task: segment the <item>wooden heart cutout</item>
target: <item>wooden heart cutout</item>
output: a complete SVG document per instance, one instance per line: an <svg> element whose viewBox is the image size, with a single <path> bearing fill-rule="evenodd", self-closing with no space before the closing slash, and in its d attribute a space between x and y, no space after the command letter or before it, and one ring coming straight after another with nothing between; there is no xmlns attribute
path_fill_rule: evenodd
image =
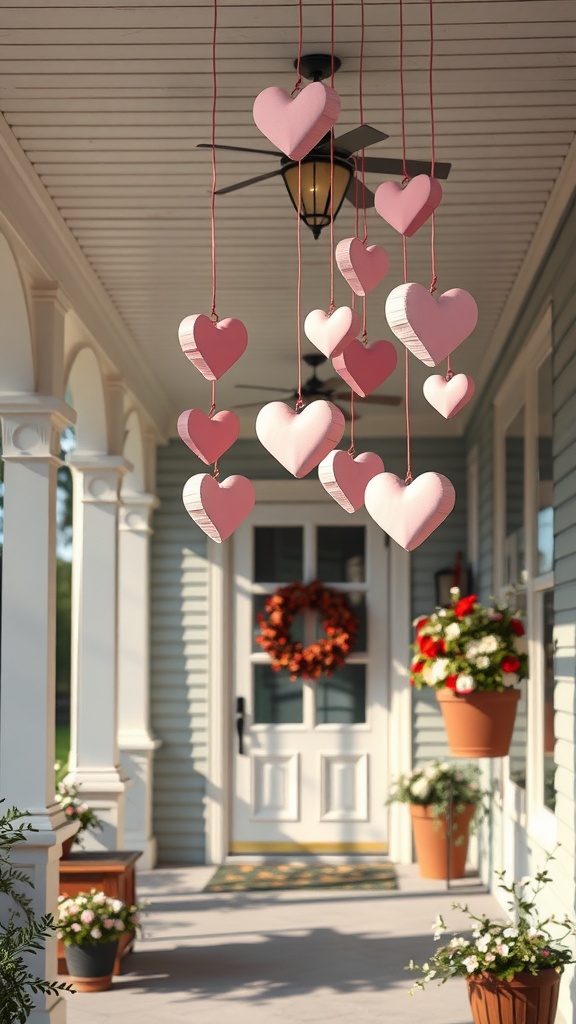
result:
<svg viewBox="0 0 576 1024"><path fill-rule="evenodd" d="M210 475L205 473L193 476L185 483L183 491L183 502L188 513L200 528L213 540L220 543L228 538L247 517L251 512L255 502L255 492L251 481L242 476L236 475L229 477L220 483Z"/></svg>
<svg viewBox="0 0 576 1024"><path fill-rule="evenodd" d="M240 431L240 421L235 413L223 410L210 417L198 409L185 410L180 414L177 425L179 436L190 449L206 464L211 464L217 461L238 439Z"/></svg>
<svg viewBox="0 0 576 1024"><path fill-rule="evenodd" d="M426 221L438 206L442 198L442 187L436 179L422 173L410 180L404 187L396 182L384 182L377 189L375 195L375 207L378 214L398 232L407 237L411 237Z"/></svg>
<svg viewBox="0 0 576 1024"><path fill-rule="evenodd" d="M376 454L372 452L365 452L353 458L348 451L334 450L319 464L318 473L321 484L331 497L348 513L353 513L363 506L366 487L369 481L373 477L384 472L384 465L382 459Z"/></svg>
<svg viewBox="0 0 576 1024"><path fill-rule="evenodd" d="M361 318L355 310L347 306L343 306L336 309L330 315L321 309L312 310L306 318L304 324L304 331L309 340L328 358L338 355L354 340L361 327Z"/></svg>
<svg viewBox="0 0 576 1024"><path fill-rule="evenodd" d="M397 351L393 344L384 340L375 341L369 347L365 347L359 339L354 339L341 354L333 359L333 366L335 370L357 395L364 397L378 388L392 373L396 367L397 361Z"/></svg>
<svg viewBox="0 0 576 1024"><path fill-rule="evenodd" d="M201 314L186 317L180 324L178 334L181 347L185 354L207 380L217 380L237 361L246 349L248 337L246 328L240 320L233 318L224 319L214 324L208 316Z"/></svg>
<svg viewBox="0 0 576 1024"><path fill-rule="evenodd" d="M305 477L339 442L344 432L345 424L344 415L336 406L325 400L316 400L297 413L283 402L273 402L266 405L260 410L256 420L256 433L261 443L279 463L297 478Z"/></svg>
<svg viewBox="0 0 576 1024"><path fill-rule="evenodd" d="M365 504L367 510L376 523L402 547L409 551L415 550L440 525L453 509L456 496L453 486L446 476L433 472L427 472L414 479L409 485L392 473L386 472L372 478L366 487Z"/></svg>
<svg viewBox="0 0 576 1024"><path fill-rule="evenodd" d="M448 382L442 375L433 375L427 378L423 386L423 392L426 399L445 419L452 419L472 398L475 390L474 380L468 375L460 373L454 375Z"/></svg>
<svg viewBox="0 0 576 1024"><path fill-rule="evenodd" d="M386 302L385 311L389 326L399 340L419 359L427 366L434 366L441 362L469 336L476 326L478 318L478 307L472 295L465 290L456 288L445 292L435 300L426 287L417 283L409 283L398 286L390 292Z"/></svg>
<svg viewBox="0 0 576 1024"><path fill-rule="evenodd" d="M385 249L377 245L366 247L359 238L348 238L339 242L335 251L336 263L342 275L356 295L365 296L377 286L388 273L390 263L388 254Z"/></svg>
<svg viewBox="0 0 576 1024"><path fill-rule="evenodd" d="M278 87L270 87L264 90L257 96L253 106L253 118L258 128L272 143L293 160L298 161L305 157L333 126L338 118L341 105L340 98L334 90L321 82L312 82L293 98L284 90Z"/></svg>

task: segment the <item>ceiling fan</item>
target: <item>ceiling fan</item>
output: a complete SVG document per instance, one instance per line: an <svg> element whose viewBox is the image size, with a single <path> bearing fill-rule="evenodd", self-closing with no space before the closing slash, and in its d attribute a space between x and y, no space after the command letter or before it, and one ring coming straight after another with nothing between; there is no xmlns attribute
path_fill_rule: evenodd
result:
<svg viewBox="0 0 576 1024"><path fill-rule="evenodd" d="M345 198L355 206L369 208L374 206L374 193L364 186L356 174L357 163L354 154L388 138L387 134L365 123L334 139L333 148L334 173L330 174L330 133L326 135L322 140L301 162L301 200L300 217L318 239L322 229L330 224L332 215L335 218ZM274 170L216 190L217 196L238 190L278 175L282 176L294 207L298 210L298 163L278 151L217 144L213 148L239 152L249 152L279 160L281 165ZM331 76L332 57L325 54L312 54L300 58L300 74L315 83ZM365 157L362 162L365 172L403 176L403 160L395 158ZM423 173L431 174L431 161L409 160L405 166L410 177ZM436 178L447 178L451 167L449 163L435 162L434 173ZM212 143L199 143L196 148L212 149ZM341 61L334 56L334 71L340 67ZM330 194L333 183L334 199Z"/></svg>
<svg viewBox="0 0 576 1024"><path fill-rule="evenodd" d="M350 398L350 389L346 388L344 381L338 376L323 380L316 374L316 368L327 361L325 356L319 353L309 353L302 356L303 360L313 371L311 376L303 383L302 393L305 403L319 399L329 400L339 408L348 421L350 417L348 410L340 406L337 400L345 400ZM400 396L394 395L370 395L363 399L358 399L364 403L385 406L398 406L402 400ZM249 384L237 384L237 388L249 388L253 390L263 390L269 393L274 392L283 392L286 402L295 401L298 396L295 391L286 397L286 389L274 387L268 387ZM261 406L264 402L251 402L235 406L236 409L253 408ZM361 418L355 414L355 420Z"/></svg>

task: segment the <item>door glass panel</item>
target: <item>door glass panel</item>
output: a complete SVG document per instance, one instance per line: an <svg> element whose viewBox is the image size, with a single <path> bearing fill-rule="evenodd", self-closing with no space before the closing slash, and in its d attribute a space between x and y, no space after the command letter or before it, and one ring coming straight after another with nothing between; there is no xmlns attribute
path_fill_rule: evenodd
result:
<svg viewBox="0 0 576 1024"><path fill-rule="evenodd" d="M554 599L553 590L544 592L542 604L543 624L543 638L544 648L542 654L544 661L543 667L544 673L544 762L544 799L545 805L554 812L555 806L555 776L554 753L555 738L554 721L554 641L553 637L554 615Z"/></svg>
<svg viewBox="0 0 576 1024"><path fill-rule="evenodd" d="M301 580L303 575L303 531L301 527L283 527L256 527L254 533L254 582L262 582L287 583Z"/></svg>
<svg viewBox="0 0 576 1024"><path fill-rule="evenodd" d="M364 723L366 719L365 703L366 697L366 687L365 680L366 666L357 664L347 664L337 671L333 676L320 678L315 684L316 704L316 724L345 724Z"/></svg>
<svg viewBox="0 0 576 1024"><path fill-rule="evenodd" d="M266 600L269 595L263 594L253 595L253 643L252 647L253 651L262 651L262 647L256 643L256 638L261 635L261 630L257 615L265 613L265 604ZM290 629L290 634L293 641L304 644L305 628L305 618L304 614L298 614L294 619ZM360 617L360 613L354 609L354 613Z"/></svg>
<svg viewBox="0 0 576 1024"><path fill-rule="evenodd" d="M354 652L366 652L368 643L367 634L367 618L366 597L365 593L359 592L349 592L346 595L350 609L358 621L358 627L357 640L354 648Z"/></svg>
<svg viewBox="0 0 576 1024"><path fill-rule="evenodd" d="M302 723L303 717L302 680L291 682L286 672L276 672L267 664L254 664L254 724L286 724Z"/></svg>
<svg viewBox="0 0 576 1024"><path fill-rule="evenodd" d="M538 425L538 512L537 533L538 555L536 573L541 574L552 571L554 558L554 542L552 452L552 360L550 354L538 370Z"/></svg>
<svg viewBox="0 0 576 1024"><path fill-rule="evenodd" d="M324 582L360 583L365 582L365 527L324 527L317 527L317 577Z"/></svg>
<svg viewBox="0 0 576 1024"><path fill-rule="evenodd" d="M506 492L506 559L505 578L508 583L516 583L522 580L525 568L524 523L524 408L522 408L508 427L506 433L506 463L505 470Z"/></svg>

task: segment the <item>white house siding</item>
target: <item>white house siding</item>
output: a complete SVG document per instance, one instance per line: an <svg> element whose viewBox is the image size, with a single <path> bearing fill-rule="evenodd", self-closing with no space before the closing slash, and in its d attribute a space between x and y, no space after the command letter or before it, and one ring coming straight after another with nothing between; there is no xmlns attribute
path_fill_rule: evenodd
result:
<svg viewBox="0 0 576 1024"><path fill-rule="evenodd" d="M204 800L207 762L207 656L208 634L207 609L207 540L184 511L180 494L187 477L205 469L178 438L158 451L158 494L161 504L155 515L152 545L151 700L153 733L163 742L155 761L154 802L154 829L158 839L160 862L202 862L204 858L205 832ZM457 551L465 549L466 523L465 467L462 439L440 437L413 440L413 470L415 474L435 470L449 476L457 491L457 505L448 520L412 556L412 615L428 613L435 605L434 572L453 566ZM223 477L239 472L253 479L294 479L254 440L241 440L219 462ZM446 753L446 745L439 712L432 695L414 694L414 759L420 761ZM388 470L405 475L405 442L397 440L364 440L357 448L379 452ZM297 495L298 482L293 483Z"/></svg>
<svg viewBox="0 0 576 1024"><path fill-rule="evenodd" d="M555 814L558 841L562 844L553 867L554 884L549 895L549 910L575 915L575 865L576 776L575 770L576 706L575 683L576 651L576 290L574 286L574 267L576 263L576 203L573 199L543 263L527 292L524 306L506 346L505 356L476 403L467 438L467 448L478 445L481 451L480 469L479 591L484 598L492 592L493 498L492 395L506 375L550 302L552 308L554 529L555 535L554 596L556 777L557 801ZM513 867L517 875L532 872L542 863L544 852L536 834L529 834L495 805L490 836L490 857L485 866L487 876L492 868ZM576 983L571 970L566 972L561 989L559 1020L576 1020ZM503 863L503 850L508 850L508 864Z"/></svg>

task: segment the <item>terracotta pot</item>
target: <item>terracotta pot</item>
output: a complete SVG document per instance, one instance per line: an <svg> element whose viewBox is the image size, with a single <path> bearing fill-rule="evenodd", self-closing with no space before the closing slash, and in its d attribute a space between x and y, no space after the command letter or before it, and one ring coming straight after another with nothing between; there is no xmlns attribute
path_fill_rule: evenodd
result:
<svg viewBox="0 0 576 1024"><path fill-rule="evenodd" d="M90 992L105 991L111 987L113 970L118 946L118 940L95 945L85 944L66 946L65 951L66 962L71 983L78 992Z"/></svg>
<svg viewBox="0 0 576 1024"><path fill-rule="evenodd" d="M465 805L460 814L453 811L450 843L448 837L448 823L446 815L434 816L431 807L410 804L410 808L416 851L421 877L433 879L452 879L464 877L468 846L469 826L475 810L474 804Z"/></svg>
<svg viewBox="0 0 576 1024"><path fill-rule="evenodd" d="M74 842L75 836L70 837L70 838L63 841L62 846L61 859L67 859L70 855L72 848Z"/></svg>
<svg viewBox="0 0 576 1024"><path fill-rule="evenodd" d="M474 1024L553 1024L556 1013L561 975L552 969L541 971L536 977L529 972L518 972L511 981L500 980L489 974L474 975L467 979L469 998Z"/></svg>
<svg viewBox="0 0 576 1024"><path fill-rule="evenodd" d="M470 694L456 694L451 690L446 688L436 691L436 697L440 705L447 734L451 755L459 757L499 757L508 755L513 730L520 690L511 688L501 692L474 692Z"/></svg>

